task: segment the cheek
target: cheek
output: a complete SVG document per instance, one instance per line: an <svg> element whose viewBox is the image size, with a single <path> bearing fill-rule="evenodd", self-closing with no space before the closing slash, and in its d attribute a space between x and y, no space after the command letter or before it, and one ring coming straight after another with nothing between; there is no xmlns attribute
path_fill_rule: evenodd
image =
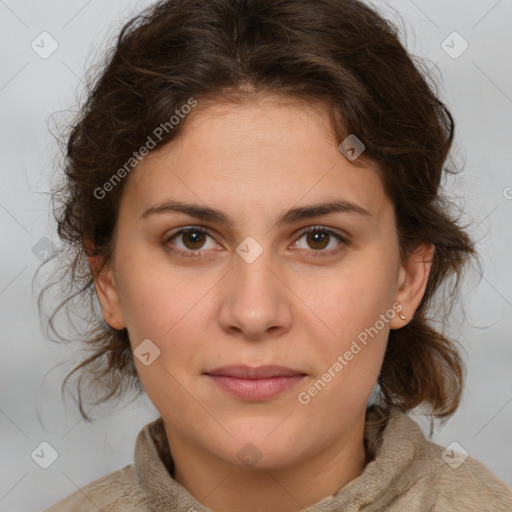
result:
<svg viewBox="0 0 512 512"><path fill-rule="evenodd" d="M376 314L371 323L367 319L372 315L339 315L334 327L342 335L325 338L316 347L312 359L317 361L316 371L300 390L302 394L298 399L300 403L308 407L312 416L326 415L327 410L332 425L340 424L357 415L366 403L377 380L385 353L389 332L389 323L380 319L380 313L386 311L376 309ZM344 321L350 326L345 326Z"/></svg>
<svg viewBox="0 0 512 512"><path fill-rule="evenodd" d="M122 289L122 307L132 348L135 352L141 341L148 339L159 349L157 364L162 367L159 372L168 372L182 380L186 380L199 368L203 368L204 351L200 350L201 343L205 341L205 325L211 318L209 294L215 293L212 288L218 280L204 275L197 271L184 273L183 270L159 269L157 265L149 265L139 270L128 265L118 272L124 285ZM136 360L140 377L150 385L155 379L153 372ZM166 380L172 383L167 374Z"/></svg>
<svg viewBox="0 0 512 512"><path fill-rule="evenodd" d="M297 290L297 294L308 308L321 320L328 338L348 341L357 337L359 333L374 325L381 315L391 308L393 302L395 290L394 272L391 265L381 258L373 258L354 255L354 260L328 276L323 276L319 279L312 278L302 281L301 287Z"/></svg>
<svg viewBox="0 0 512 512"><path fill-rule="evenodd" d="M302 390L306 392L304 400L311 400L312 409L318 414L322 413L323 407L329 409L334 404L339 414L346 414L348 410L356 411L365 403L374 386L380 371L387 344L390 322L397 313L392 307L394 296L393 272L391 262L375 256L366 258L358 254L354 260L322 283L309 288L309 294L305 302L322 322L315 321L309 325L317 325L314 332L310 332L309 336L316 341L312 348L312 360L317 361L315 374ZM302 292L306 293L306 287L302 287Z"/></svg>
<svg viewBox="0 0 512 512"><path fill-rule="evenodd" d="M119 266L118 271L120 286L120 296L123 313L132 342L146 338L155 338L156 343L163 343L173 335L176 328L191 315L195 314L195 309L207 290L208 283L195 277L190 280L190 275L186 275L179 269L173 269L170 264L166 264L153 256L149 257L145 254L132 253Z"/></svg>

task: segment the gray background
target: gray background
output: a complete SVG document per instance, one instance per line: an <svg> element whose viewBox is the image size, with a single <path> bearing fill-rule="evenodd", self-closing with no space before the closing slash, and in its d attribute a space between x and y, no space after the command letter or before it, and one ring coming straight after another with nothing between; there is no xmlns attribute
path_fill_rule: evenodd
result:
<svg viewBox="0 0 512 512"><path fill-rule="evenodd" d="M0 45L2 49L0 70L1 156L0 218L2 241L0 273L0 301L3 342L0 363L0 511L40 511L89 482L131 462L136 434L144 425L158 416L147 398L94 409L93 414L98 418L92 426L82 421L72 399L63 404L60 397L60 382L71 366L69 359L73 353L77 361L76 348L47 341L41 329L31 280L50 243L59 243L49 214L48 181L58 149L49 132L50 114L77 106L75 102L86 66L92 62L125 19L151 2L111 0L26 1L0 0ZM512 176L511 169L512 69L510 65L512 6L511 0L425 1L398 0L374 3L394 17L392 7L404 17L409 51L428 60L428 66L443 77L441 92L457 122L455 152L466 170L446 184L458 204L466 209L471 235L477 239L483 263L483 276L469 274L463 296L464 313L451 330L461 340L467 352L468 378L462 405L450 421L436 431L433 440L445 447L456 440L468 453L488 466L499 478L512 486L512 273L510 269L512 202ZM55 448L59 456L47 470L40 468L30 456L43 440ZM51 50L51 39L39 35L46 30L59 46L53 54L44 59L30 46L39 44L39 52ZM470 46L458 57L463 42L455 36L445 39L456 30Z"/></svg>

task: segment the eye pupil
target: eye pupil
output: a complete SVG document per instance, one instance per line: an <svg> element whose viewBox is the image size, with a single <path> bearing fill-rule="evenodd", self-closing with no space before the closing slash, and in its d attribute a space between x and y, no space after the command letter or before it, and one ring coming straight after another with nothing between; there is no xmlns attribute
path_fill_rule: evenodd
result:
<svg viewBox="0 0 512 512"><path fill-rule="evenodd" d="M208 232L201 229L186 228L177 233L167 241L172 245L171 240L179 237L181 239L181 243L185 246L187 255L200 255L205 242L205 236L212 236ZM318 228L303 232L301 239L306 236L306 242L312 250L320 255L325 251L332 237L338 238L338 236L333 234L330 230L323 230Z"/></svg>
<svg viewBox="0 0 512 512"><path fill-rule="evenodd" d="M203 233L196 231L190 231L192 232L185 233L184 240L185 245L189 248L192 249L196 249L203 245L204 241L203 242L202 237L204 237L204 233ZM192 246L192 247L189 246L187 242L191 242Z"/></svg>
<svg viewBox="0 0 512 512"><path fill-rule="evenodd" d="M311 240L312 245L313 244L321 243L321 247L315 247L313 248L320 249L324 249L328 244L328 242L329 234L319 231L316 231L308 233L308 244Z"/></svg>

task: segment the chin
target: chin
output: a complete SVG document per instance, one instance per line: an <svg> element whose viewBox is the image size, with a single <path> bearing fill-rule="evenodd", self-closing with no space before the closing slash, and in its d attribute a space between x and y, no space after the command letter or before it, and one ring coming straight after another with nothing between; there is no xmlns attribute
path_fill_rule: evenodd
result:
<svg viewBox="0 0 512 512"><path fill-rule="evenodd" d="M294 464L299 453L298 444L304 442L304 437L298 432L292 432L289 427L285 428L274 420L266 422L259 428L255 428L254 422L249 429L239 428L230 432L236 432L233 439L229 439L227 448L230 454L226 454L229 461L241 467L256 470L283 469ZM233 448L235 457L233 460ZM273 425L268 428L269 423Z"/></svg>

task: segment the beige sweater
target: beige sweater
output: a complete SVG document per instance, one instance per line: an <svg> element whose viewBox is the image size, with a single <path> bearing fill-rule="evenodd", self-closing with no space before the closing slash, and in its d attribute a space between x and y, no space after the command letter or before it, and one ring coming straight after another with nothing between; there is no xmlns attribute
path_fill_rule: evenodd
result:
<svg viewBox="0 0 512 512"><path fill-rule="evenodd" d="M353 512L361 510L367 512L385 511L398 512L456 512L512 512L512 489L499 480L481 463L469 457L457 467L457 455L449 452L442 457L443 447L428 441L415 421L405 414L393 409L383 433L379 435L376 429L366 429L365 436L375 448L375 458L365 466L363 473L339 490L335 495L327 497L301 512ZM186 489L174 480L167 469L173 468L162 417L141 429L136 441L134 463L92 482L51 507L44 512L140 512L206 512L210 511L190 494Z"/></svg>

